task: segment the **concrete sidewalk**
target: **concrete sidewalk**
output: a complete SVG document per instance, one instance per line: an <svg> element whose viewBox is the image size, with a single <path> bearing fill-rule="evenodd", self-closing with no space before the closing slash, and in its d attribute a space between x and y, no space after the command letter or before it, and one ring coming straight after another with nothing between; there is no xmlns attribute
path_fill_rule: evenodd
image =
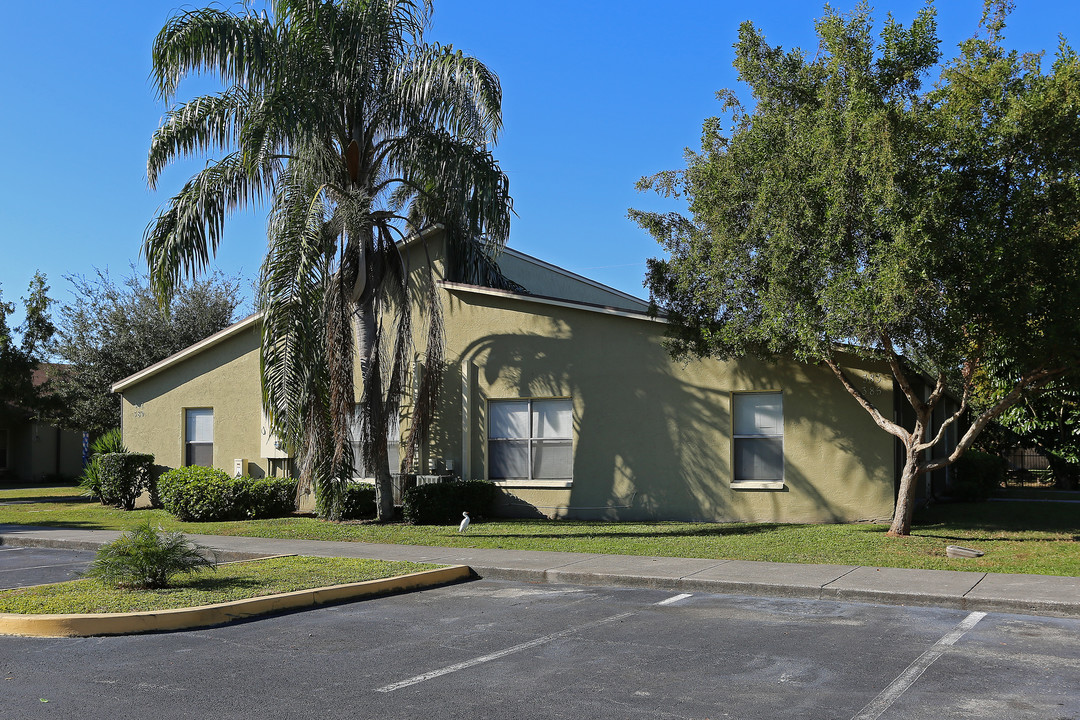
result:
<svg viewBox="0 0 1080 720"><path fill-rule="evenodd" d="M1080 618L1080 578L1072 577L886 568L834 565L811 565L730 560L653 557L491 549L479 549L203 535L187 535L193 541L219 551L228 559L285 554L364 558L467 565L480 577L523 581L660 588L675 591L832 600L899 605L912 605ZM0 524L0 545L13 545L93 549L118 537L120 532Z"/></svg>

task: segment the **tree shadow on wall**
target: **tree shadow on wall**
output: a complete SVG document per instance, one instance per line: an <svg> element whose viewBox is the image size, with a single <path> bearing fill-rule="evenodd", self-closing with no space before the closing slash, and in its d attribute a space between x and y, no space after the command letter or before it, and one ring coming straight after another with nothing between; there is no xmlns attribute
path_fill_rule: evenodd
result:
<svg viewBox="0 0 1080 720"><path fill-rule="evenodd" d="M569 318L547 317L549 331L542 334L515 332L487 335L471 343L457 359L473 363L486 386L502 387L517 397L573 397L575 407L574 480L568 509L520 506L523 515L564 514L569 517L603 519L715 519L733 515L721 483L730 473L726 448L716 447L715 432L731 427L724 391L698 386L675 375L668 355L655 339L655 328L637 320L613 329L608 318L568 312ZM480 432L486 427L485 408L480 403L472 427Z"/></svg>

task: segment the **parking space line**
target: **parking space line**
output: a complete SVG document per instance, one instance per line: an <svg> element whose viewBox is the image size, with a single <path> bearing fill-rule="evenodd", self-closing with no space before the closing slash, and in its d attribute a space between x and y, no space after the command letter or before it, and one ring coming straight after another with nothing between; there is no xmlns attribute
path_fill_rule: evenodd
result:
<svg viewBox="0 0 1080 720"><path fill-rule="evenodd" d="M684 593L682 594L676 595L655 603L655 605L662 606L672 604L688 598L693 595L688 593Z"/></svg>
<svg viewBox="0 0 1080 720"><path fill-rule="evenodd" d="M949 647L955 644L963 635L977 624L987 614L983 612L972 612L953 629L919 657L899 676L873 700L854 716L852 720L875 720L897 700L945 651Z"/></svg>
<svg viewBox="0 0 1080 720"><path fill-rule="evenodd" d="M13 572L29 570L46 569L56 567L62 567L76 565L88 564L89 561L79 561L63 563L57 563L46 565L29 567L9 568L0 568L0 572Z"/></svg>
<svg viewBox="0 0 1080 720"><path fill-rule="evenodd" d="M23 550L26 548L20 547L0 547L0 552L9 551Z"/></svg>
<svg viewBox="0 0 1080 720"><path fill-rule="evenodd" d="M634 612L626 612L589 623L581 625L523 643L489 654L451 665L378 688L376 692L387 693L445 675L469 668L519 652L536 647L572 634L620 620L632 616Z"/></svg>

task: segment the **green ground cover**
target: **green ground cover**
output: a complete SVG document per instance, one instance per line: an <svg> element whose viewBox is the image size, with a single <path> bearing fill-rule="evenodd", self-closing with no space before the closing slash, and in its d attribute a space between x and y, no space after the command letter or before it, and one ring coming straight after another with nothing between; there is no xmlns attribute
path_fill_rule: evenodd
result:
<svg viewBox="0 0 1080 720"><path fill-rule="evenodd" d="M436 565L356 559L301 557L294 556L220 565L214 570L176 578L171 587L153 590L120 590L91 579L0 591L0 612L32 614L73 613L107 613L152 611L199 606L294 591L391 577L440 567Z"/></svg>
<svg viewBox="0 0 1080 720"><path fill-rule="evenodd" d="M35 495L24 489L0 490L0 523L127 530L149 519L152 525L187 533L405 544L471 548L493 548L793 562L1080 576L1080 504L1012 501L941 505L917 515L911 538L888 538L883 524L809 525L750 523L693 523L671 522L611 523L539 520L475 522L466 534L458 534L456 525L437 526L361 523L332 523L301 517L232 522L182 523L161 510L122 511L71 498L72 488L53 489L54 497ZM944 548L951 543L985 550L986 556L976 559L948 559Z"/></svg>

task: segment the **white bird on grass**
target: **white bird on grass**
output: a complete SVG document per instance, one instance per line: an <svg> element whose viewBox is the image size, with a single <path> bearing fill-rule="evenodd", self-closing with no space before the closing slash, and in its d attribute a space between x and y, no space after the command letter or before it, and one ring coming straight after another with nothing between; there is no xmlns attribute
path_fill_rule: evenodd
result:
<svg viewBox="0 0 1080 720"><path fill-rule="evenodd" d="M466 510L463 514L464 518L461 522L459 528L459 532L464 533L468 528L470 524L470 518L469 514Z"/></svg>

